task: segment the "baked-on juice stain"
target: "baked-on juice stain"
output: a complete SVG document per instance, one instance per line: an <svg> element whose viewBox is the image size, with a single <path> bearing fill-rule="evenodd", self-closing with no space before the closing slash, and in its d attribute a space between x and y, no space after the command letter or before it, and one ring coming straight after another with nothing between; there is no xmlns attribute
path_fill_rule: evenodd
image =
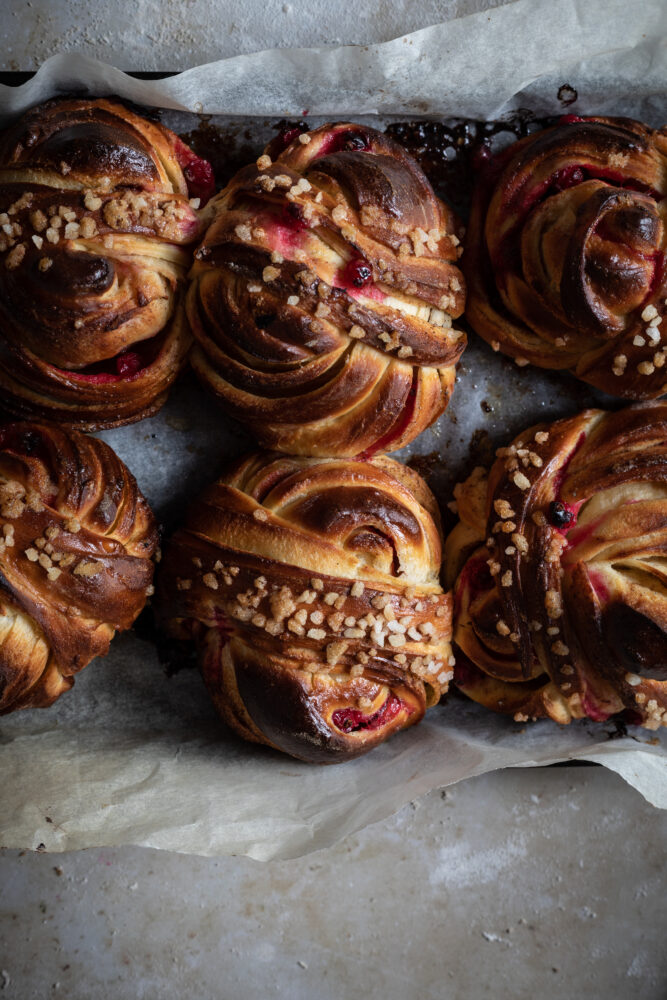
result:
<svg viewBox="0 0 667 1000"><path fill-rule="evenodd" d="M529 110L521 110L501 120L487 122L471 119L460 119L441 121L409 121L391 123L386 130L388 135L403 146L419 163L438 195L463 216L467 216L476 175L492 157L492 146L497 137L506 136L509 144L550 124L552 119L539 119Z"/></svg>
<svg viewBox="0 0 667 1000"><path fill-rule="evenodd" d="M377 712L370 715L366 715L358 709L347 708L335 710L332 716L332 723L344 733L356 732L362 730L373 731L380 728L392 720L399 712L403 708L407 709L408 715L412 713L412 709L403 703L397 696L391 694Z"/></svg>
<svg viewBox="0 0 667 1000"><path fill-rule="evenodd" d="M401 145L418 161L438 195L451 204L461 215L467 215L476 172L491 156L491 145L496 137L504 136L513 141L555 122L555 118L541 119L528 110L521 110L501 120L488 122L471 119L451 119L446 122L412 120L391 123L384 131ZM199 126L180 136L196 154L211 163L218 188L227 183L241 167L253 162L263 151L253 138L251 129L230 125L217 125L210 116L201 116ZM308 124L300 119L282 119L272 124L277 134L266 148L273 160L299 135L308 130ZM360 126L358 131L345 131L333 137L332 146L321 151L320 156L339 151L361 151L370 148L364 128ZM333 147L334 140L339 144L338 149Z"/></svg>

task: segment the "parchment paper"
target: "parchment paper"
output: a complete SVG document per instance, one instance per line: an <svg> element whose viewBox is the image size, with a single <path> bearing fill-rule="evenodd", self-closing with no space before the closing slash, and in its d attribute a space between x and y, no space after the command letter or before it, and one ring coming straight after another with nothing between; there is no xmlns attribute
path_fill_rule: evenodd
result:
<svg viewBox="0 0 667 1000"><path fill-rule="evenodd" d="M16 713L0 720L0 843L4 846L61 851L94 846L136 844L205 855L242 854L261 859L297 857L384 817L425 792L495 768L580 759L601 762L619 773L655 805L667 809L667 738L644 730L581 722L562 728L548 721L524 727L455 696L429 712L425 721L357 761L333 767L313 767L238 741L218 721L195 669L167 678L152 644L135 632L115 638L109 656L90 665L77 679L74 689L49 710ZM522 106L544 115L563 110L557 92L565 83L579 96L571 111L637 115L656 125L667 121L667 9L663 5L613 0L553 2L520 1L439 25L382 45L324 50L284 50L226 59L159 82L135 81L116 69L80 56L53 57L24 87L0 89L0 121L58 93L116 94L164 111L164 122L184 132L194 127L198 111L229 118L249 116L251 144L274 116L346 117L431 115L490 119ZM462 360L452 405L438 423L396 458L416 461L442 503L451 498L451 485L526 425L575 412L587 405L617 405L566 377L519 368L473 338ZM196 491L212 479L223 461L254 446L242 428L225 420L209 398L186 375L158 417L101 434L128 464L165 525L173 526Z"/></svg>

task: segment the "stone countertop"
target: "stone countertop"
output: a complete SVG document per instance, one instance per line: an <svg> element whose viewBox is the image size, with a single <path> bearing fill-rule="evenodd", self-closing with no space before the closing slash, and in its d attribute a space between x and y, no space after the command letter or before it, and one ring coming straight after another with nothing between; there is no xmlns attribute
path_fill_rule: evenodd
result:
<svg viewBox="0 0 667 1000"><path fill-rule="evenodd" d="M209 859L136 848L100 849L57 855L0 851L0 996L20 1000L61 996L73 1000L140 998L167 1000L259 1000L280 995L295 1000L339 1000L357 995L376 1000L476 1000L487 997L611 1000L664 1000L666 989L664 862L667 814L651 807L616 775L596 766L500 771L432 794L329 849L296 860L263 864L237 857Z"/></svg>
<svg viewBox="0 0 667 1000"><path fill-rule="evenodd" d="M349 4L324 0L246 0L241 4L227 0L133 0L132 5L123 0L14 0L0 9L1 71L34 71L49 55L75 50L132 71L174 71L233 55L277 47L305 47L325 45L366 44L385 41L456 16L503 4L503 0L419 0L367 0Z"/></svg>

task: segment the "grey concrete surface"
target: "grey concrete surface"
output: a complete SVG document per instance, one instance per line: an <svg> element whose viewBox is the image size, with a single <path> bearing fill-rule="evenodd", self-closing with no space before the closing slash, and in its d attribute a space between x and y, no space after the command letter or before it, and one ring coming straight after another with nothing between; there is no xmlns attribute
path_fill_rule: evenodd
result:
<svg viewBox="0 0 667 1000"><path fill-rule="evenodd" d="M618 777L601 768L585 767L498 772L433 794L330 848L293 861L262 864L242 858L207 859L133 848L54 855L0 852L0 995L7 1000L54 997L74 999L257 1000L275 996L301 1000L337 1000L361 995L369 1000L475 1000L483 998L586 1000L663 1000L667 993L667 955L665 951L664 850L667 814L654 809Z"/></svg>

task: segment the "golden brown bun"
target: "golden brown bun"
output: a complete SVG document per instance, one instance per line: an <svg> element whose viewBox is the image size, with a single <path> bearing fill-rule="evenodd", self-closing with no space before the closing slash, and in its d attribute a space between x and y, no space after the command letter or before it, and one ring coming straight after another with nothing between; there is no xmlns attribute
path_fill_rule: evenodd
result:
<svg viewBox="0 0 667 1000"><path fill-rule="evenodd" d="M464 309L464 281L456 263L460 252L457 225L450 211L436 197L422 170L396 143L375 130L350 124L325 125L296 139L273 161L267 154L239 172L209 206L215 217L196 256L188 298L188 315L196 341L191 363L202 381L215 392L226 411L248 426L265 446L296 454L354 456L395 450L409 443L444 411L454 384L454 367L465 346L465 335L450 326Z"/></svg>
<svg viewBox="0 0 667 1000"><path fill-rule="evenodd" d="M509 448L501 449L487 480L481 469L455 491L461 520L446 542L447 583L454 584L455 641L464 655L457 653L456 684L474 700L521 720L548 715L562 724L584 716L601 721L625 709L629 720L656 730L667 718L667 402L643 403L615 413L594 410L522 433Z"/></svg>
<svg viewBox="0 0 667 1000"><path fill-rule="evenodd" d="M91 429L133 422L155 412L164 402L167 392L183 365L191 340L184 315L183 284L191 257L186 247L198 238L201 228L197 212L189 203L187 176L200 161L171 131L143 119L121 105L105 100L54 101L31 110L0 138L0 389L3 405L17 415L58 420L59 424Z"/></svg>
<svg viewBox="0 0 667 1000"><path fill-rule="evenodd" d="M154 518L131 473L106 443L75 432L66 433L52 426L24 423L0 426L0 714L20 708L47 706L73 685L73 676L96 656L106 654L115 631L129 628L145 604L148 593L152 591L153 555L158 540Z"/></svg>
<svg viewBox="0 0 667 1000"><path fill-rule="evenodd" d="M437 510L432 496L418 474L385 457L368 462L295 458L260 452L239 462L228 474L204 492L167 548L158 579L157 607L158 619L173 638L196 640L204 679L221 716L245 739L260 742L311 762L338 762L364 753L396 731L416 723L447 688L451 674L451 602L438 583L441 549Z"/></svg>
<svg viewBox="0 0 667 1000"><path fill-rule="evenodd" d="M474 330L495 348L517 360L550 369L567 369L580 379L612 395L633 399L655 398L667 390L666 352L661 333L667 287L664 199L667 194L667 129L653 130L631 119L573 119L522 139L500 155L480 177L473 200L464 264L469 291L466 315Z"/></svg>

